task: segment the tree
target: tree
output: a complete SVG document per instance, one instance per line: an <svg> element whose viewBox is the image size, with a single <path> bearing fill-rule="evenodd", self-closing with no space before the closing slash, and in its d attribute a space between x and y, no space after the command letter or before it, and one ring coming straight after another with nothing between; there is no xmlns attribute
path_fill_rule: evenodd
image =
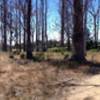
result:
<svg viewBox="0 0 100 100"><path fill-rule="evenodd" d="M27 50L26 51L27 55L27 59L32 59L32 52L31 39L31 16L32 4L32 0L27 0Z"/></svg>
<svg viewBox="0 0 100 100"><path fill-rule="evenodd" d="M36 51L39 51L39 47L40 43L39 45L40 37L40 33L39 30L40 32L39 27L39 13L38 4L38 0L36 0Z"/></svg>
<svg viewBox="0 0 100 100"><path fill-rule="evenodd" d="M64 46L64 32L65 28L64 30L65 26L65 19L64 21L65 17L65 7L66 9L65 4L66 4L65 0L62 0L61 3L61 46Z"/></svg>
<svg viewBox="0 0 100 100"><path fill-rule="evenodd" d="M66 40L67 44L68 50L72 49L71 48L71 43L70 43L72 31L72 1L70 0L61 0L60 3L60 9L61 23L60 22L61 26L60 37L60 45L63 47L65 43L65 38L67 41Z"/></svg>
<svg viewBox="0 0 100 100"><path fill-rule="evenodd" d="M41 0L41 28L42 34L41 32L42 38L42 51L46 51L47 47L46 49L47 36L47 0Z"/></svg>
<svg viewBox="0 0 100 100"><path fill-rule="evenodd" d="M91 6L89 10L89 12L92 16L93 18L93 22L94 32L94 36L95 48L99 47L98 46L98 40L99 30L100 16L100 1L98 1L98 3L97 8L94 8L94 6ZM92 1L92 3L93 3L93 2ZM91 5L92 5L92 4L91 3Z"/></svg>
<svg viewBox="0 0 100 100"><path fill-rule="evenodd" d="M71 50L71 39L73 31L73 24L72 26L73 22L73 20L72 22L73 18L72 14L73 16L72 11L73 11L72 8L73 10L72 2L68 0L66 0L65 5L65 21L64 19L65 26L64 24L65 28L64 26L65 29L64 30L66 35L67 43L67 50Z"/></svg>
<svg viewBox="0 0 100 100"><path fill-rule="evenodd" d="M85 61L85 42L83 28L83 0L74 0L74 18L73 16L74 20L73 18L74 22L74 32L72 38L73 47L73 51L72 60L81 61Z"/></svg>
<svg viewBox="0 0 100 100"><path fill-rule="evenodd" d="M23 50L26 51L26 36L27 30L26 32L27 19L27 4L26 0L23 0L23 2L20 2L21 9L20 9L22 13L23 24L22 22L23 26Z"/></svg>
<svg viewBox="0 0 100 100"><path fill-rule="evenodd" d="M3 51L7 51L7 0L3 0Z"/></svg>
<svg viewBox="0 0 100 100"><path fill-rule="evenodd" d="M44 51L48 50L47 49L48 41L47 28L47 20L48 8L48 4L47 0L45 0L45 15L44 13L45 19L44 17L45 23L44 21L45 27L44 31L45 37L45 46Z"/></svg>
<svg viewBox="0 0 100 100"><path fill-rule="evenodd" d="M12 50L12 45L13 35L13 31L12 26L13 28L12 23L13 22L12 15L12 9L13 9L12 5L9 5L9 17L8 15L9 21L8 20L9 24L9 28L10 36L10 40L9 38L10 42L9 44L10 46L10 53ZM10 1L10 3L11 3L11 2Z"/></svg>

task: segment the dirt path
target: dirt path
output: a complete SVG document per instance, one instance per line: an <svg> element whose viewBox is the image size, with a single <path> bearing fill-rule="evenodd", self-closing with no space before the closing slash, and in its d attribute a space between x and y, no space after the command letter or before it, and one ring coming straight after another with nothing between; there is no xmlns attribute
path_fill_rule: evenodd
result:
<svg viewBox="0 0 100 100"><path fill-rule="evenodd" d="M94 75L96 76L92 76L92 77L88 79L83 81L84 82L80 82L80 84L83 84L83 86L79 86L71 90L69 96L66 98L69 100L73 100L74 97L74 100L100 100L100 75Z"/></svg>

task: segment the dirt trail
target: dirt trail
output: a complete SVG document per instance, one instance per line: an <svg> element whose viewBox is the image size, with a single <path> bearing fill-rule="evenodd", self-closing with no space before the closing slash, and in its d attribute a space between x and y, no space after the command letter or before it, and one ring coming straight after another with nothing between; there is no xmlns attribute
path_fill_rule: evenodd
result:
<svg viewBox="0 0 100 100"><path fill-rule="evenodd" d="M92 76L92 77L88 79L83 81L84 82L80 82L80 84L85 84L85 86L81 86L77 87L73 90L70 91L70 94L67 99L69 100L73 100L74 97L74 100L100 100L100 75L94 75L96 76Z"/></svg>

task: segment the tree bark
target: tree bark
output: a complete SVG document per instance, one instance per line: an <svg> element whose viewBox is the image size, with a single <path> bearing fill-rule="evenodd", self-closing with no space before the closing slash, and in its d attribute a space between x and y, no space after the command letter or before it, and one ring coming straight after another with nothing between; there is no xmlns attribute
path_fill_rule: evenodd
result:
<svg viewBox="0 0 100 100"><path fill-rule="evenodd" d="M5 0L3 0L3 51L7 51L7 32L6 34L7 29L6 24L7 26L7 1Z"/></svg>
<svg viewBox="0 0 100 100"><path fill-rule="evenodd" d="M28 2L27 7L27 59L32 59L32 51L31 40L31 36L30 38L31 34L31 23L30 25L31 19L31 11L32 1L31 0L27 0L27 4Z"/></svg>
<svg viewBox="0 0 100 100"><path fill-rule="evenodd" d="M65 0L62 0L61 3L62 3L61 8L61 46L64 46L64 33L65 23L65 19L64 21L65 17Z"/></svg>
<svg viewBox="0 0 100 100"><path fill-rule="evenodd" d="M73 18L74 22L74 32L72 37L73 49L73 54L71 59L73 60L80 61L84 61L85 59L85 41L84 37L83 24L83 0L74 0L74 20Z"/></svg>

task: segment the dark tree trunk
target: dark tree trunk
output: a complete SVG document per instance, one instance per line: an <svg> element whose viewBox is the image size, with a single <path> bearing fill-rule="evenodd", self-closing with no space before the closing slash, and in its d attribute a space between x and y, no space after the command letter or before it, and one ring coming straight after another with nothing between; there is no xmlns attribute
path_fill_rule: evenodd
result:
<svg viewBox="0 0 100 100"><path fill-rule="evenodd" d="M36 51L39 51L39 18L38 5L38 0L36 0Z"/></svg>
<svg viewBox="0 0 100 100"><path fill-rule="evenodd" d="M44 12L44 8L45 4L44 6L44 0L41 0L41 13L42 17L41 15L42 19L42 51L45 51L45 34L44 31L45 33L44 27L45 29L45 19Z"/></svg>
<svg viewBox="0 0 100 100"><path fill-rule="evenodd" d="M10 14L10 28L9 26L10 30L10 53L12 50L12 37L13 39L12 33L13 35L12 26L12 14Z"/></svg>
<svg viewBox="0 0 100 100"><path fill-rule="evenodd" d="M98 46L97 45L98 43L97 42L98 38L97 33L97 27L96 23L97 25L96 20L96 15L94 15L94 32L95 42L95 46L93 47L97 48Z"/></svg>
<svg viewBox="0 0 100 100"><path fill-rule="evenodd" d="M73 47L73 54L72 59L78 61L84 61L85 59L85 42L83 41L85 41L84 37L83 26L83 0L74 0L74 32L72 37Z"/></svg>
<svg viewBox="0 0 100 100"><path fill-rule="evenodd" d="M65 22L64 18L65 20L65 0L62 0L61 3L62 3L61 8L61 46L64 46L64 32Z"/></svg>
<svg viewBox="0 0 100 100"><path fill-rule="evenodd" d="M13 35L12 37L13 33L11 28L10 30L10 52L12 52L12 41Z"/></svg>
<svg viewBox="0 0 100 100"><path fill-rule="evenodd" d="M6 34L7 26L6 28L7 22L7 1L5 0L3 2L3 11L4 9L3 16L3 51L7 51L7 32Z"/></svg>
<svg viewBox="0 0 100 100"><path fill-rule="evenodd" d="M26 51L26 14L24 12L23 16L24 15L23 19L24 17L24 30L23 43L23 50Z"/></svg>
<svg viewBox="0 0 100 100"><path fill-rule="evenodd" d="M45 26L44 24L45 28L45 31L44 29L45 35L45 46L44 51L46 51L48 47L47 48L48 43L48 39L47 30L47 15L48 11L48 7L47 3L48 5L47 0L45 0Z"/></svg>
<svg viewBox="0 0 100 100"><path fill-rule="evenodd" d="M47 7L48 9L47 4L47 0L41 0L41 11L42 25L42 51L46 51L47 49L47 39L48 41L47 37L48 39L47 32Z"/></svg>
<svg viewBox="0 0 100 100"><path fill-rule="evenodd" d="M32 59L32 51L31 40L31 36L30 38L31 34L31 23L30 25L31 21L31 11L32 7L31 9L32 4L32 0L27 0L27 59Z"/></svg>
<svg viewBox="0 0 100 100"><path fill-rule="evenodd" d="M18 17L19 21L19 49L21 53L22 46L21 41L22 38L21 33L21 18L20 20L21 13L19 11L19 19ZM20 2L19 1L19 3L20 3Z"/></svg>
<svg viewBox="0 0 100 100"><path fill-rule="evenodd" d="M68 51L72 50L71 49L71 46L70 39L68 36L67 43L68 47Z"/></svg>

